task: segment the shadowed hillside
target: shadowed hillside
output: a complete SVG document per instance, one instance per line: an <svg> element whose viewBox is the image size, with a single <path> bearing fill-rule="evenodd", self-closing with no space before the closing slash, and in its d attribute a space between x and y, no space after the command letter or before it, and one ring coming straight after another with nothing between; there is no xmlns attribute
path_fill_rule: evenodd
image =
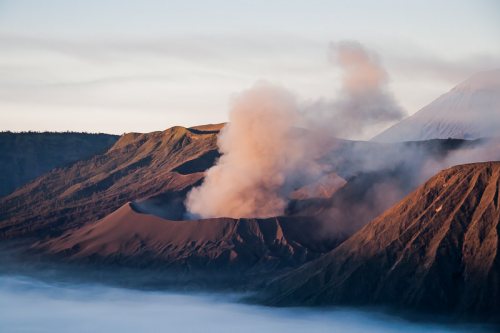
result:
<svg viewBox="0 0 500 333"><path fill-rule="evenodd" d="M17 188L21 186L56 167L62 167L74 162L92 157L103 152L113 145L118 139L117 135L78 133L53 133L47 132L43 133L29 132L18 133L6 132L0 132L0 196L6 195L12 192Z"/></svg>

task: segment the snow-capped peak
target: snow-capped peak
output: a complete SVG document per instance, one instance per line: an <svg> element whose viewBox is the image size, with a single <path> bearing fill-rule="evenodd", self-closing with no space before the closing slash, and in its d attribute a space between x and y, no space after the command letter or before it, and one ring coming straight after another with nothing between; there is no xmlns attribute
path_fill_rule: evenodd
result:
<svg viewBox="0 0 500 333"><path fill-rule="evenodd" d="M461 83L413 115L407 118L375 137L373 141L389 142L425 140L438 138L443 139L449 138L470 139L500 136L500 69L477 73L467 80Z"/></svg>

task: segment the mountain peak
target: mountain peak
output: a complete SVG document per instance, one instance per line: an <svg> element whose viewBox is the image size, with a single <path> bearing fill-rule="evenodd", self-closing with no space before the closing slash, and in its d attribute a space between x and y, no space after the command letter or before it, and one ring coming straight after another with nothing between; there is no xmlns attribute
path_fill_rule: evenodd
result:
<svg viewBox="0 0 500 333"><path fill-rule="evenodd" d="M373 138L374 141L385 142L415 141L452 138L459 139L473 139L498 136L500 132L500 69L477 73L411 116L405 119Z"/></svg>

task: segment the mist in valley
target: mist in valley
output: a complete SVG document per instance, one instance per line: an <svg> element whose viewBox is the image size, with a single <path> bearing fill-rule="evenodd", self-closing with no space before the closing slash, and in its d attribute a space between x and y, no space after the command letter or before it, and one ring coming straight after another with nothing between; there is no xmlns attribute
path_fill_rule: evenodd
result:
<svg viewBox="0 0 500 333"><path fill-rule="evenodd" d="M484 326L448 326L440 324L415 323L382 314L341 308L316 310L300 308L272 308L238 303L239 295L226 294L180 293L126 289L94 284L80 284L65 282L46 282L30 277L15 275L2 275L0 279L0 332L64 332L68 333L87 332L226 332L258 332L263 331L292 332L402 332L479 332L488 331Z"/></svg>

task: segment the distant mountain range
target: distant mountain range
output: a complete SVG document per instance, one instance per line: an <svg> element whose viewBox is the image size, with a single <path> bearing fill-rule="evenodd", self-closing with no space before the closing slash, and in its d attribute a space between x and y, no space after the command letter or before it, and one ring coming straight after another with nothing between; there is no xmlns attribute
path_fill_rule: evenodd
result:
<svg viewBox="0 0 500 333"><path fill-rule="evenodd" d="M103 152L113 145L120 137L116 135L79 133L55 133L47 132L43 133L29 132L18 133L6 132L0 132L0 150L1 154L0 165L0 196L7 195L19 187L56 167L63 167L80 160L86 159Z"/></svg>
<svg viewBox="0 0 500 333"><path fill-rule="evenodd" d="M322 162L331 166L331 170L317 181L298 188L290 194L290 203L285 215L266 219L232 219L223 217L204 220L187 220L184 201L189 190L201 183L205 171L214 164L219 155L216 144L219 131L223 124L191 128L173 127L162 132L125 134L106 152L62 168L52 170L0 200L0 240L29 240L33 250L64 262L134 267L155 267L198 276L225 272L224 281L232 280L234 286L249 280L254 283L317 258L336 247L360 228L402 198L420 184L419 175L430 161L437 161L451 153L475 146L481 142L465 142L461 140L443 140L390 144L338 140L333 150L322 157ZM207 280L207 285L222 282L214 278Z"/></svg>
<svg viewBox="0 0 500 333"><path fill-rule="evenodd" d="M459 139L473 139L500 136L500 69L478 73L454 88L411 116L405 119L373 138L374 141L385 142L412 141L421 140L454 138Z"/></svg>
<svg viewBox="0 0 500 333"><path fill-rule="evenodd" d="M463 140L469 138L496 136L498 70L473 77L416 114L369 142L332 139L315 162L322 167L322 175L295 185L288 195L288 205L282 215L264 219L219 217L208 219L194 219L188 214L184 203L188 192L203 181L206 172L220 157L217 144L218 135L224 124L207 125L188 128L178 126L152 133L129 133L119 137L54 134L47 136L6 136L11 144L2 147L9 157L1 177L18 179L15 191L0 198L0 241L22 254L26 261L49 262L78 267L80 274L92 267L113 272L118 268L136 272L141 284L153 277L153 284L175 280L180 284L193 281L205 287L218 286L260 291L258 300L273 305L343 305L382 306L498 321L500 317L500 194L500 139Z"/></svg>

